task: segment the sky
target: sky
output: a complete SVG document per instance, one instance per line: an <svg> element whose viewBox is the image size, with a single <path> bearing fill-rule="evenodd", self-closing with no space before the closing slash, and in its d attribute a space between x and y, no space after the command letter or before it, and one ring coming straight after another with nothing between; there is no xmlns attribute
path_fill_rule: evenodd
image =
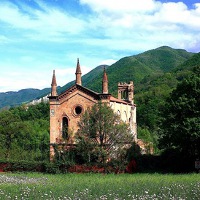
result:
<svg viewBox="0 0 200 200"><path fill-rule="evenodd" d="M168 46L178 49L184 49L190 52L200 52L200 4L199 0L104 0L0 0L0 92L15 91L27 88L33 88L42 89L50 86L54 69L56 73L57 85L62 86L75 79L75 71L77 60L79 57L82 73L85 74L100 64L106 64L110 65L124 57L138 54L148 50L157 48L161 46Z"/></svg>

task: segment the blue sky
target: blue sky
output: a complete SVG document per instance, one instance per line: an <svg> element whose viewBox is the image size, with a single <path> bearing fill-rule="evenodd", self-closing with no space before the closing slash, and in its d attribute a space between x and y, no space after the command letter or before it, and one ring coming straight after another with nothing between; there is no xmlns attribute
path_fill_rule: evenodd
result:
<svg viewBox="0 0 200 200"><path fill-rule="evenodd" d="M0 92L11 91L15 91L26 88L36 88L41 89L46 87L50 87L52 74L52 70L56 69L57 84L62 86L75 78L75 70L77 58L79 58L83 75L100 64L111 64L123 57L133 55L155 48L165 45L175 48L181 48L191 52L200 52L200 5L199 0L178 1L176 0L114 0L0 0L0 77L1 81L0 88Z"/></svg>

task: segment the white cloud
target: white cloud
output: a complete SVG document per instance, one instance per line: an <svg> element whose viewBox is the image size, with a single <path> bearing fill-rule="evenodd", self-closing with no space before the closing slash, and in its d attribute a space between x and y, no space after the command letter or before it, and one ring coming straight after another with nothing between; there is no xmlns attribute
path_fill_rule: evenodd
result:
<svg viewBox="0 0 200 200"><path fill-rule="evenodd" d="M186 17L188 16L189 12L186 5L184 3L180 2L176 3L172 2L167 2L169 3L164 3L158 13L160 14L159 16L161 21L164 20L171 22L175 22L174 23L178 22L182 22L185 18Z"/></svg>
<svg viewBox="0 0 200 200"><path fill-rule="evenodd" d="M46 39L47 40L52 40L57 41L65 38L67 34L77 34L83 30L85 25L83 20L78 19L76 16L72 16L63 11L56 8L50 8L40 1L38 1L38 5L42 8L40 11L22 4L21 5L27 12L25 13L20 9L15 4L3 1L4 2L0 2L0 21L1 21L9 25L9 26L13 31L18 30L24 30L23 35L31 39L42 40Z"/></svg>
<svg viewBox="0 0 200 200"><path fill-rule="evenodd" d="M162 27L163 24L170 25L175 25L178 27L184 26L183 27L185 31L191 27L192 27L194 31L200 28L200 24L198 23L196 23L200 21L200 9L198 12L198 7L195 8L197 9L189 10L186 5L181 2L177 3L164 3L159 11L159 12L156 13L153 19L162 26L159 27L163 28Z"/></svg>
<svg viewBox="0 0 200 200"><path fill-rule="evenodd" d="M116 61L117 63L117 60L111 59L106 59L108 60L104 60L99 63L99 65L111 65L115 63Z"/></svg>
<svg viewBox="0 0 200 200"><path fill-rule="evenodd" d="M36 72L32 72L31 75L27 72L22 71L18 73L14 72L6 73L6 72L1 74L1 79L2 83L0 89L1 87L1 92L12 91L17 91L24 88L33 88L42 89L46 87L51 84L50 82L48 83L46 79L45 80L41 73L40 75ZM4 76L2 76L4 74L6 75Z"/></svg>
<svg viewBox="0 0 200 200"><path fill-rule="evenodd" d="M62 86L71 81L75 80L75 73L76 67L62 66L56 67L49 63L43 63L43 68L29 64L26 69L20 70L22 66L20 65L15 66L17 65L12 66L10 62L5 64L0 63L0 66L4 66L5 67L1 67L1 81L0 92L4 92L12 90L13 91L17 91L24 88L33 88L42 89L47 87L51 87L51 84L53 71L54 69L56 74L57 84L58 86ZM91 68L87 66L81 65L82 75L86 74L87 73L91 70ZM27 61L32 58L27 58L28 59ZM34 68L37 69L33 71Z"/></svg>
<svg viewBox="0 0 200 200"><path fill-rule="evenodd" d="M170 45L177 48L183 47L187 49L191 49L193 44L200 40L200 4L195 4L194 9L190 9L182 2L175 3L173 2L163 3L153 0L143 0L139 1L129 0L109 0L111 1L103 0L100 1L96 0L81 0L81 4L87 4L95 13L95 22L92 23L95 28L104 30L105 39L87 39L91 42L101 45L106 45L106 48L113 49L135 50L136 49L140 51L163 45ZM91 19L92 22L94 19Z"/></svg>
<svg viewBox="0 0 200 200"><path fill-rule="evenodd" d="M145 12L143 13L150 12L157 10L160 5L160 3L159 1L149 0L108 0L110 1L104 0L80 0L81 3L89 5L94 11L98 12L105 11L110 13L111 12L119 13L128 12L133 13L131 12L136 12L140 13Z"/></svg>
<svg viewBox="0 0 200 200"><path fill-rule="evenodd" d="M164 36L164 40L169 41L180 40L180 37L176 38L173 36L178 35L187 35L187 38L192 38L197 41L199 36L200 22L200 4L196 3L194 9L189 9L183 2L173 3L174 2L163 3L153 0L142 0L138 1L130 0L100 0L80 0L80 3L88 5L95 13L89 15L82 18L70 15L63 9L49 6L42 1L36 1L41 10L37 10L26 5L22 4L21 5L28 13L23 13L17 6L11 3L2 3L0 7L0 19L9 24L15 29L23 29L27 30L21 33L30 39L43 41L64 42L70 45L78 41L87 45L86 40L91 45L101 46L108 41L109 45L105 48L114 49L114 48L121 49L135 49L135 44L140 43L142 48L143 39L152 45L155 43L154 37L160 38ZM0 38L0 42L5 40L5 38ZM162 41L156 41L156 44L160 42L162 43ZM184 43L188 43L187 39ZM172 40L172 36L175 38Z"/></svg>

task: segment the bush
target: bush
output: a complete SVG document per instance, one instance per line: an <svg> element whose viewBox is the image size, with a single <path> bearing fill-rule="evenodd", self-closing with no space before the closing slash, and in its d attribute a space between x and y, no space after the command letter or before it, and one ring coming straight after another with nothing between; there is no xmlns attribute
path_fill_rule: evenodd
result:
<svg viewBox="0 0 200 200"><path fill-rule="evenodd" d="M60 173L59 167L60 166L54 163L44 163L44 172L47 173L52 174L56 174Z"/></svg>
<svg viewBox="0 0 200 200"><path fill-rule="evenodd" d="M66 162L66 164L61 163L41 162L21 161L10 161L0 160L0 171L20 172L39 172L55 174L60 173L66 173L69 166Z"/></svg>
<svg viewBox="0 0 200 200"><path fill-rule="evenodd" d="M162 160L160 168L165 172L179 173L183 173L194 172L194 166L195 158L182 153L177 149L166 149L161 155L161 160Z"/></svg>

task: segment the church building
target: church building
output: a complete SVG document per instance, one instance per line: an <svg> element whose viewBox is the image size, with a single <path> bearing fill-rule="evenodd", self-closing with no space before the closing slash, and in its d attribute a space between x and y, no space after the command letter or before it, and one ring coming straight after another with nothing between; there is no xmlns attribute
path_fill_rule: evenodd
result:
<svg viewBox="0 0 200 200"><path fill-rule="evenodd" d="M61 144L63 142L62 138L64 137L66 130L71 130L75 135L78 129L78 123L82 114L90 107L99 102L106 103L112 108L114 112L118 114L124 122L130 125L131 134L133 134L135 142L137 140L137 136L136 113L136 106L134 103L134 86L132 81L129 83L118 83L118 98L113 97L108 90L108 78L105 69L102 75L102 92L100 93L95 92L87 88L82 86L81 69L80 64L78 59L75 73L76 77L75 84L62 93L58 95L57 92L57 87L55 71L54 69L53 74L51 88L51 93L49 97L50 109L50 156L54 156L54 150L53 145L57 144ZM72 144L74 143L73 139L69 142Z"/></svg>

